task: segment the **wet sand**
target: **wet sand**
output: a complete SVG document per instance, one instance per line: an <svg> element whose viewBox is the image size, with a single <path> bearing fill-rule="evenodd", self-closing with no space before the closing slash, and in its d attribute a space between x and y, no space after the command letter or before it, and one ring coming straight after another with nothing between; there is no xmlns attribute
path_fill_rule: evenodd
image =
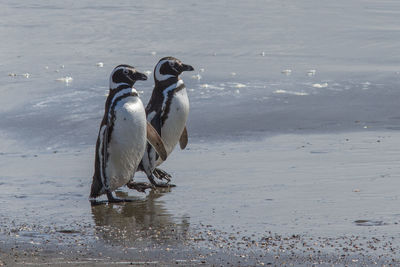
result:
<svg viewBox="0 0 400 267"><path fill-rule="evenodd" d="M153 190L144 195L122 188L116 195L136 199L133 203L91 206L88 199L93 161L93 147L58 151L50 150L34 151L2 138L0 185L2 189L0 213L0 254L1 264L10 266L47 265L55 266L158 265L206 266L213 265L256 266L272 265L305 266L343 266L398 265L400 258L398 254L400 247L398 226L400 221L398 187L400 134L395 131L366 131L350 133L285 135L270 136L258 141L238 140L234 142L210 142L206 140L190 143L187 150L174 152L162 168L172 173L176 187L169 190ZM138 172L136 179L145 181L144 175Z"/></svg>

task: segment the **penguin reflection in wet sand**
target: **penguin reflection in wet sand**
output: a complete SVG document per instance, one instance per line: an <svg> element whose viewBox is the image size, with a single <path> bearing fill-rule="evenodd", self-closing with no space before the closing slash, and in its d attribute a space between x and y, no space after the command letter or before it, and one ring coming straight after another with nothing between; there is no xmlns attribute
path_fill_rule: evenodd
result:
<svg viewBox="0 0 400 267"><path fill-rule="evenodd" d="M179 141L182 150L186 147L188 140L188 136L186 127L186 123L189 111L189 101L183 80L178 77L184 71L191 71L195 70L192 66L184 64L179 60L173 57L164 57L155 65L154 74L155 86L150 100L146 108L147 121L154 127L161 137L164 143L167 155L171 153ZM166 179L169 183L171 175L162 170L157 168L164 160L157 155L155 150L148 144L139 169L145 172L148 178L153 185L160 187L174 186L167 183L160 184L154 181L154 175L159 179Z"/></svg>
<svg viewBox="0 0 400 267"><path fill-rule="evenodd" d="M137 80L147 80L147 76L139 72L134 67L127 65L119 65L112 72L110 78L110 88L108 97L105 104L105 111L103 119L101 123L96 146L95 168L90 196L91 201L95 203L93 199L103 194L106 194L109 202L122 202L131 200L115 198L112 193L118 188L128 184L130 188L141 191L152 186L144 183L129 183L133 177L143 155L146 147L146 137L149 142L157 151L161 158L166 158L166 152L164 146L160 137L151 125L146 121L145 110L136 90L133 86Z"/></svg>

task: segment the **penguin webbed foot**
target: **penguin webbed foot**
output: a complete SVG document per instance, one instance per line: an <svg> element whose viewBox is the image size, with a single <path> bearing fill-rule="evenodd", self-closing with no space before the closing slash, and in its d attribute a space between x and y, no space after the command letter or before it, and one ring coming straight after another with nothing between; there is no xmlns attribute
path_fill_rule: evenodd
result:
<svg viewBox="0 0 400 267"><path fill-rule="evenodd" d="M129 189L133 189L139 191L137 192L141 192L145 193L145 190L148 189L155 189L155 187L151 184L143 182L130 182L126 184Z"/></svg>
<svg viewBox="0 0 400 267"><path fill-rule="evenodd" d="M153 186L160 188L166 188L175 187L177 186L173 184L169 184L169 181L165 183L158 183L154 180L154 176L152 175L149 177L148 178Z"/></svg>
<svg viewBox="0 0 400 267"><path fill-rule="evenodd" d="M106 204L109 202L106 200L100 200L92 199L90 200L89 200L91 204L91 206L96 206Z"/></svg>
<svg viewBox="0 0 400 267"><path fill-rule="evenodd" d="M167 180L168 184L171 180L172 176L170 174L163 170L158 168L155 168L153 172L154 175L157 179L162 180L164 179Z"/></svg>

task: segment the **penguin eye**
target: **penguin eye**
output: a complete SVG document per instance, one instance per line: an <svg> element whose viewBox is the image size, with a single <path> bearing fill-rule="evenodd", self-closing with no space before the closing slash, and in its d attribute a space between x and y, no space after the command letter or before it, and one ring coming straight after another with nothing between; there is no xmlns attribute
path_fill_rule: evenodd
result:
<svg viewBox="0 0 400 267"><path fill-rule="evenodd" d="M128 69L124 69L123 72L126 76L129 72L129 70Z"/></svg>
<svg viewBox="0 0 400 267"><path fill-rule="evenodd" d="M172 67L174 67L175 63L176 62L169 61L169 65Z"/></svg>

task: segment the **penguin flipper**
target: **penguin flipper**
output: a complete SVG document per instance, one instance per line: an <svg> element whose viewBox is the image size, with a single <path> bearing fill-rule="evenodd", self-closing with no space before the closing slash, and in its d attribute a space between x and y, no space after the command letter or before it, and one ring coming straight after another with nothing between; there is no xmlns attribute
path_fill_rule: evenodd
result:
<svg viewBox="0 0 400 267"><path fill-rule="evenodd" d="M188 143L188 135L186 126L185 126L179 140L180 146L180 147L182 150L185 149Z"/></svg>
<svg viewBox="0 0 400 267"><path fill-rule="evenodd" d="M167 157L167 152L166 152L164 144L160 136L154 128L148 121L147 124L147 139L150 144L156 151L163 161L165 161Z"/></svg>
<svg viewBox="0 0 400 267"><path fill-rule="evenodd" d="M100 167L100 174L101 180L103 184L103 188L107 191L109 187L109 184L108 177L106 177L106 170L108 155L108 143L111 137L109 132L110 130L110 124L108 120L103 126L104 129L102 133L102 141L100 145L99 152L100 153L102 153L102 157L99 159L101 160Z"/></svg>
<svg viewBox="0 0 400 267"><path fill-rule="evenodd" d="M154 127L153 128L157 131L158 135L162 136L161 135L161 130L162 126L161 123L162 119L161 118L163 114L160 111L155 114L155 115L152 119L150 123L152 124L150 125Z"/></svg>
<svg viewBox="0 0 400 267"><path fill-rule="evenodd" d="M104 145L102 142L104 141L105 131L107 127L107 125L102 124L99 131L99 135L97 139L96 146L96 150L95 157L96 155L95 164L95 173L94 173L91 187L90 198L96 198L102 194L104 193L104 186L103 182L104 178L104 173L102 168L104 165L104 160L103 156L105 151L103 149Z"/></svg>

